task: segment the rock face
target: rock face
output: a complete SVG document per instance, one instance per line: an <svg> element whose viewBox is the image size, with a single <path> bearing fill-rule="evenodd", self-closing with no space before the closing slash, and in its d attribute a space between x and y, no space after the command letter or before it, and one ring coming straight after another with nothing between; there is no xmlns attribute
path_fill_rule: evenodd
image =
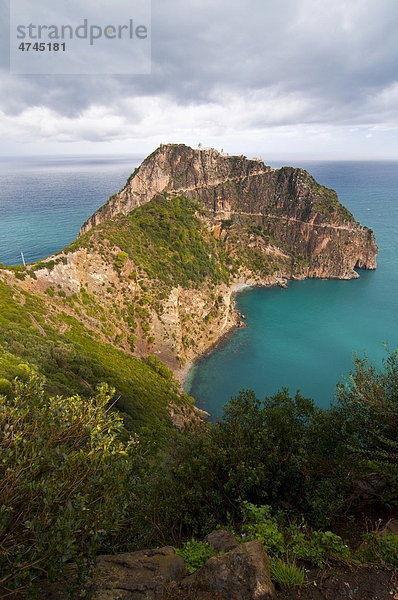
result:
<svg viewBox="0 0 398 600"><path fill-rule="evenodd" d="M270 563L262 544L258 540L241 545L224 554L212 558L200 569L190 576L184 579L181 586L194 596L195 592L206 592L218 594L227 600L271 600L275 598L275 590L270 578Z"/></svg>
<svg viewBox="0 0 398 600"><path fill-rule="evenodd" d="M111 219L120 212L127 214L136 208L150 201L156 194L173 191L187 195L191 195L199 190L214 189L228 181L236 181L241 178L272 171L260 161L249 161L243 157L235 157L223 156L215 150L195 150L182 144L162 145L144 160L140 167L136 169L129 179L124 189L110 198L108 202L91 216L81 228L81 234L107 219Z"/></svg>
<svg viewBox="0 0 398 600"><path fill-rule="evenodd" d="M232 547L232 549L212 558L193 574L187 577L184 561L171 547L98 557L97 565L84 591L84 597L88 600L151 600L164 599L170 600L174 597L194 598L213 597L219 600L275 600L275 590L270 578L270 562L260 541L239 544L231 533L223 531L208 535L217 547ZM66 591L68 576L59 584L44 584L40 590L42 600L66 600L70 597ZM73 578L74 572L73 567L68 577Z"/></svg>
<svg viewBox="0 0 398 600"><path fill-rule="evenodd" d="M341 205L335 192L318 184L310 174L303 170L287 167L272 169L259 160L249 160L242 156L225 156L212 149L193 149L180 143L161 146L145 160L129 179L124 189L113 197L82 226L81 234L108 219L112 219L119 213L126 214L148 202L157 194L166 192L182 194L197 201L206 211L211 222L215 237L221 235L221 223L226 220L263 227L283 245L288 246L309 263L303 276L348 279L358 276L353 268L375 269L377 248L373 232L357 223L351 213Z"/></svg>
<svg viewBox="0 0 398 600"><path fill-rule="evenodd" d="M101 556L98 560L98 567L87 595L88 600L152 600L164 591L165 586L171 582L179 581L185 573L184 560L175 553L173 548L166 547L154 550L142 551L119 555Z"/></svg>

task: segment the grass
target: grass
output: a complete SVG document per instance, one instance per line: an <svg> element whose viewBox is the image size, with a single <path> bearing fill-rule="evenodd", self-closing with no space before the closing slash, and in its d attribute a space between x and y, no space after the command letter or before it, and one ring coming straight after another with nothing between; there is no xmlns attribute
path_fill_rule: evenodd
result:
<svg viewBox="0 0 398 600"><path fill-rule="evenodd" d="M40 297L25 293L21 294L25 304L20 303L15 292L4 283L0 281L0 378L12 381L14 377L20 377L29 368L45 376L47 383L47 390L51 393L59 393L64 395L79 394L85 397L91 397L98 383L105 382L116 388L117 407L123 414L127 428L133 430L160 422L170 425L168 410L169 404L180 404L184 402L176 388L176 384L168 372L166 377L160 368L156 369L110 344L99 340L75 318L65 313L58 315L49 314L48 307ZM66 323L69 328L63 335L59 332L61 323Z"/></svg>
<svg viewBox="0 0 398 600"><path fill-rule="evenodd" d="M302 588L305 582L305 573L303 567L299 567L292 563L286 562L280 559L277 559L272 562L271 571L271 579L281 587L286 588Z"/></svg>

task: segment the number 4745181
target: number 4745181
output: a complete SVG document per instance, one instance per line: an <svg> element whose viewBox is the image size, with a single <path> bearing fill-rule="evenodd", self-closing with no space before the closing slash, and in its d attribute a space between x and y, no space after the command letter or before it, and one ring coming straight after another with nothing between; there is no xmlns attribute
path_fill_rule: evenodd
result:
<svg viewBox="0 0 398 600"><path fill-rule="evenodd" d="M22 42L19 46L19 50L24 51L37 51L41 52L48 51L66 51L66 43L37 43L39 42L34 43Z"/></svg>

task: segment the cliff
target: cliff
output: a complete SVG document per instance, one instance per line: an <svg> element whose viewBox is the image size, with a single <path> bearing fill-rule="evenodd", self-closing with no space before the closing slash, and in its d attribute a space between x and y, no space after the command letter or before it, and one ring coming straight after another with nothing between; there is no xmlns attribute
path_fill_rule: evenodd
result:
<svg viewBox="0 0 398 600"><path fill-rule="evenodd" d="M130 177L123 190L109 199L81 228L81 235L93 227L122 213L126 215L136 208L148 202L159 193L177 193L197 201L206 212L216 232L227 219L239 224L259 227L276 238L279 244L287 246L308 262L305 277L348 278L357 277L354 268L375 269L377 248L373 232L357 223L351 213L339 202L336 192L318 184L309 173L301 169L288 168L272 169L259 160L249 160L242 156L225 156L212 149L194 149L180 144L176 145L162 145L141 164Z"/></svg>
<svg viewBox="0 0 398 600"><path fill-rule="evenodd" d="M103 348L108 347L139 358L154 354L178 377L182 377L192 361L210 348L240 320L233 308L233 293L243 285L285 285L287 280L311 277L351 279L358 276L355 268L375 269L377 248L373 232L355 221L353 216L339 201L335 192L320 185L305 170L286 167L276 170L266 166L259 160L249 160L242 156L225 156L212 149L193 149L183 145L163 145L150 155L130 177L122 191L115 195L83 225L79 238L61 253L18 272L0 271L0 278L21 295L31 294L45 304L45 324L71 337L78 326L80 338L101 346L100 356L105 356Z"/></svg>

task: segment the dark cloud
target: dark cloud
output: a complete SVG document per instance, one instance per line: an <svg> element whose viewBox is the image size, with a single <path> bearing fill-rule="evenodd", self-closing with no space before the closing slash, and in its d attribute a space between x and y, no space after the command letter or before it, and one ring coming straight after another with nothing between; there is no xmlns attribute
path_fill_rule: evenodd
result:
<svg viewBox="0 0 398 600"><path fill-rule="evenodd" d="M367 0L324 2L320 0L249 0L242 2L235 0L153 0L152 38L153 42L153 66L151 75L110 77L64 76L12 76L7 73L7 54L2 36L2 66L4 70L1 82L0 109L7 115L16 115L33 106L44 107L70 119L76 119L94 105L113 107L116 112L126 110L125 101L144 97L161 98L177 107L198 106L209 104L222 106L232 98L243 99L242 108L254 102L258 110L245 118L246 127L264 127L296 123L355 124L390 124L397 121L395 83L398 78L398 50L396 40L398 17L398 2L394 0ZM145 113L134 107L126 115L128 119L145 119ZM7 9L4 3L0 8L3 25L8 22Z"/></svg>

